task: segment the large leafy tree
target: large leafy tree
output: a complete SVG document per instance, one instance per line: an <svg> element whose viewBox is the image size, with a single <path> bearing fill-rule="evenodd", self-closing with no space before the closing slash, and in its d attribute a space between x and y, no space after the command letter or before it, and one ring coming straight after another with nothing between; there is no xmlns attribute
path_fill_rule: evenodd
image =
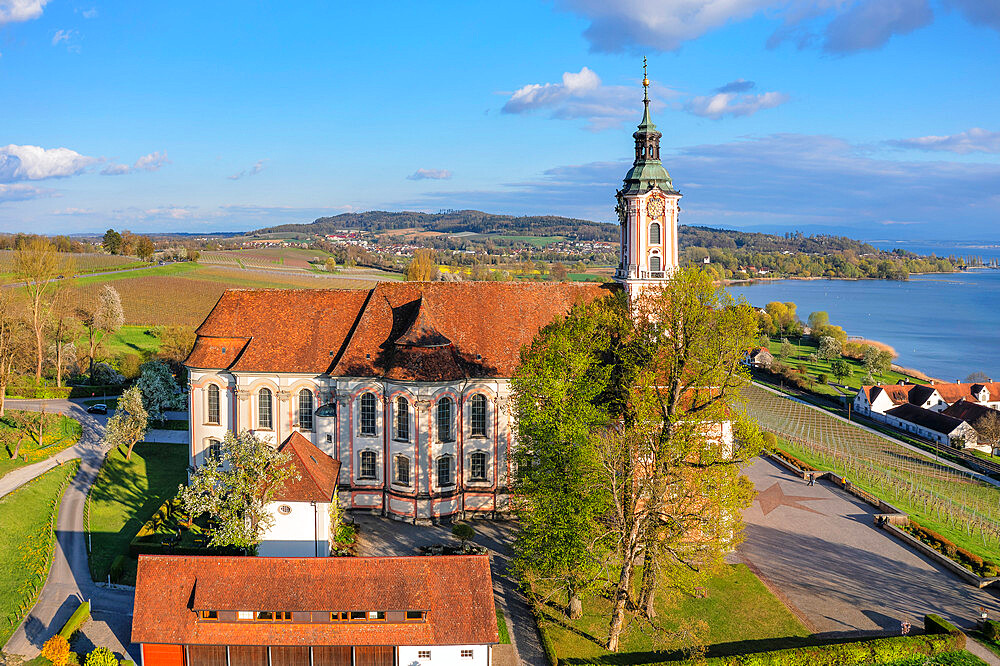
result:
<svg viewBox="0 0 1000 666"><path fill-rule="evenodd" d="M135 445L142 440L146 433L148 425L148 415L144 405L142 393L136 384L129 388L118 398L116 411L109 419L105 430L104 441L110 446L125 450L125 459L129 461Z"/></svg>
<svg viewBox="0 0 1000 666"><path fill-rule="evenodd" d="M287 481L298 478L298 474L290 464L290 455L276 450L268 443L247 432L236 435L230 432L226 436L218 456L212 456L194 472L189 486L180 486L179 493L185 509L193 518L207 513L218 522L211 536L210 545L220 547L231 546L253 551L273 524L273 518L265 508Z"/></svg>
<svg viewBox="0 0 1000 666"><path fill-rule="evenodd" d="M563 533L578 529L585 544L577 546L577 559L587 563L587 557L603 562L613 592L608 637L608 649L615 650L630 617L655 622L655 594L666 586L691 591L740 540L739 512L753 500L752 484L739 473L740 466L762 448L759 429L741 412L739 390L748 380L742 359L757 337L757 319L749 305L735 302L702 271L690 269L677 272L662 289L651 290L633 303L622 293L574 309L565 320L544 329L523 359L514 381L518 414L529 416L527 429L519 425L519 436L528 435L530 444L518 464L517 490L523 504L519 515L529 521L549 503L589 507L572 515L573 525L537 523L543 550L568 542ZM522 467L532 468L569 453L579 463L567 470L573 483L556 473L525 485ZM543 557L521 549L518 556L540 571L554 555ZM571 360L562 364L555 355L548 365L541 359L556 342L558 354ZM530 410L540 411L543 428L532 426ZM603 568L594 565L577 571L584 577ZM567 443L563 428L574 434L573 447ZM544 410L549 403L559 403L559 409ZM568 428L559 421L568 417L573 425ZM542 369L557 379L546 381Z"/></svg>
<svg viewBox="0 0 1000 666"><path fill-rule="evenodd" d="M183 396L168 366L164 362L155 360L144 363L140 368L140 375L135 385L139 388L143 397L143 401L151 419L160 421L164 420L164 411L183 407Z"/></svg>

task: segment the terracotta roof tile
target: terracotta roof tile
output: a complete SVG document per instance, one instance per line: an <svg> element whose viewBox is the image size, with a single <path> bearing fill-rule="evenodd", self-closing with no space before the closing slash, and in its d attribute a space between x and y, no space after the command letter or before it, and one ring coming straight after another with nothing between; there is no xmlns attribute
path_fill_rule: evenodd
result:
<svg viewBox="0 0 1000 666"><path fill-rule="evenodd" d="M618 288L613 285L576 284L406 282L378 284L372 291L339 290L228 290L198 330L199 340L204 337L249 337L244 351L228 365L204 365L212 358L197 345L186 363L190 366L240 371L325 373L341 376L391 376L402 379L511 376L518 363L521 346L528 344L541 328L582 300L593 300ZM431 341L438 345L452 344L451 356L440 354L393 360L393 354L401 347L426 347Z"/></svg>
<svg viewBox="0 0 1000 666"><path fill-rule="evenodd" d="M341 463L322 451L300 433L294 431L278 449L293 456L289 464L295 468L299 475L299 479L286 481L282 489L275 494L275 501L307 501L328 502L335 496Z"/></svg>
<svg viewBox="0 0 1000 666"><path fill-rule="evenodd" d="M493 587L488 556L387 557L383 558L286 558L141 555L139 560L132 632L132 642L213 645L445 645L498 643ZM426 610L425 623L341 623L337 624L198 622L195 610L347 611L354 610Z"/></svg>

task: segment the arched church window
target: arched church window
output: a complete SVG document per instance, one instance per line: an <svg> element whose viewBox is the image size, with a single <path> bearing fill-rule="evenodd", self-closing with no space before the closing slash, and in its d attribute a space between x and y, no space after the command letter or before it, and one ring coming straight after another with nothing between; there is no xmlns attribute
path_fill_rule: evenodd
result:
<svg viewBox="0 0 1000 666"><path fill-rule="evenodd" d="M409 433L408 402L404 397L401 396L396 399L395 422L395 428L394 439L398 441L409 441Z"/></svg>
<svg viewBox="0 0 1000 666"><path fill-rule="evenodd" d="M311 431L313 428L313 393L308 389L304 389L299 392L298 401L298 421L299 427L303 430Z"/></svg>
<svg viewBox="0 0 1000 666"><path fill-rule="evenodd" d="M487 401L485 396L481 394L477 394L472 397L471 404L471 435L474 437L485 437L487 434Z"/></svg>
<svg viewBox="0 0 1000 666"><path fill-rule="evenodd" d="M377 478L377 454L370 450L360 451L359 458L359 479L372 480Z"/></svg>
<svg viewBox="0 0 1000 666"><path fill-rule="evenodd" d="M272 394L268 388L262 388L258 394L258 428L263 429L273 429Z"/></svg>
<svg viewBox="0 0 1000 666"><path fill-rule="evenodd" d="M450 442L454 441L454 430L452 426L453 420L453 402L451 398L445 397L438 402L437 407L437 418L438 440L441 442Z"/></svg>
<svg viewBox="0 0 1000 666"><path fill-rule="evenodd" d="M376 396L369 392L363 394L360 399L360 427L359 434L363 436L376 436Z"/></svg>
<svg viewBox="0 0 1000 666"><path fill-rule="evenodd" d="M649 243L657 245L661 244L661 228L659 223L654 222L650 224L649 229Z"/></svg>
<svg viewBox="0 0 1000 666"><path fill-rule="evenodd" d="M220 394L219 387L214 384L210 384L207 393L207 423L212 424L220 424Z"/></svg>
<svg viewBox="0 0 1000 666"><path fill-rule="evenodd" d="M650 271L655 273L662 271L662 267L661 258L657 255L651 255L649 261Z"/></svg>
<svg viewBox="0 0 1000 666"><path fill-rule="evenodd" d="M470 481L487 481L487 453L480 451L470 454Z"/></svg>

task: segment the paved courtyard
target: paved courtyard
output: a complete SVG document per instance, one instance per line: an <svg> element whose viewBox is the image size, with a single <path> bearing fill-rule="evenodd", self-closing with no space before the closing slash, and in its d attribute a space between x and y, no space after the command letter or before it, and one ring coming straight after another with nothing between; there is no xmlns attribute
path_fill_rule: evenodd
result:
<svg viewBox="0 0 1000 666"><path fill-rule="evenodd" d="M926 613L937 613L962 628L972 627L981 605L989 609L991 618L1000 616L1000 599L994 591L976 589L907 547L874 524L874 508L824 480L811 487L774 462L758 459L744 471L759 491L757 500L744 513L747 533L738 554L793 608L814 632L834 635L898 631L903 620L920 627Z"/></svg>

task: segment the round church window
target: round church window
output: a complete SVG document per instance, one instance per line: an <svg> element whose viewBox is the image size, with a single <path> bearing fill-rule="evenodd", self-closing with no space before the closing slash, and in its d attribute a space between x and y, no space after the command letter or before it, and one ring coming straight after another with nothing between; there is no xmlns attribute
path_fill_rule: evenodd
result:
<svg viewBox="0 0 1000 666"><path fill-rule="evenodd" d="M287 515L291 513L292 510L290 506L286 504L278 506L278 512L283 515Z"/></svg>

